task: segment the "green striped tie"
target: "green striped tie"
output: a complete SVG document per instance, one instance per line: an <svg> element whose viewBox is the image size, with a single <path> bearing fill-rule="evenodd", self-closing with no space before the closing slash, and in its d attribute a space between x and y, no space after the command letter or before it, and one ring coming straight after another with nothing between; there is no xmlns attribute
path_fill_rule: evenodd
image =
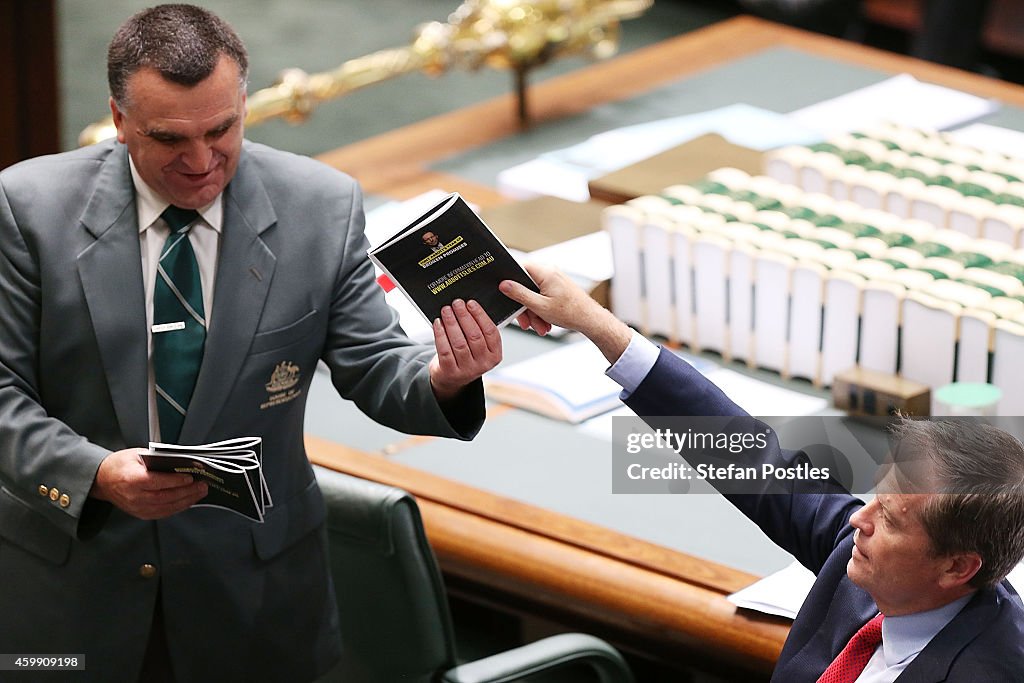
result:
<svg viewBox="0 0 1024 683"><path fill-rule="evenodd" d="M198 264L188 236L189 229L199 214L194 210L181 208L171 205L160 215L171 229L159 259L153 298L153 361L161 441L175 443L178 439L201 365L206 335L206 322Z"/></svg>

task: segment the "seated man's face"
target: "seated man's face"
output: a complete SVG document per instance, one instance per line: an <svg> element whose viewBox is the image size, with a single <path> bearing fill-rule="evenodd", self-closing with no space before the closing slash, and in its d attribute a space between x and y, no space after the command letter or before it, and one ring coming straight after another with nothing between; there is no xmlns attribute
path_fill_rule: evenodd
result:
<svg viewBox="0 0 1024 683"><path fill-rule="evenodd" d="M876 497L852 516L850 522L855 528L854 546L847 568L848 575L853 582L871 594L881 611L889 617L931 609L943 603L941 581L946 558L933 555L931 540L921 520L921 510L931 493L901 493L896 486L891 485L891 477L886 477L879 486Z"/></svg>
<svg viewBox="0 0 1024 683"><path fill-rule="evenodd" d="M422 240L425 245L433 247L437 245L439 241L437 236L431 232L427 232L422 235Z"/></svg>

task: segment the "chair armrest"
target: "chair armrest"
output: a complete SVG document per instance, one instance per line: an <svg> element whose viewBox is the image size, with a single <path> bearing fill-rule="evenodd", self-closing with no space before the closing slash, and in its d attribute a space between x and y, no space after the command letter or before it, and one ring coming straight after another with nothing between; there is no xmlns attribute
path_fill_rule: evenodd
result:
<svg viewBox="0 0 1024 683"><path fill-rule="evenodd" d="M634 679L630 669L620 653L608 643L590 635L575 633L569 633L552 636L523 646L455 667L446 672L441 680L445 683L502 683L518 680L523 677L574 663L581 663L593 668L601 683L633 683Z"/></svg>

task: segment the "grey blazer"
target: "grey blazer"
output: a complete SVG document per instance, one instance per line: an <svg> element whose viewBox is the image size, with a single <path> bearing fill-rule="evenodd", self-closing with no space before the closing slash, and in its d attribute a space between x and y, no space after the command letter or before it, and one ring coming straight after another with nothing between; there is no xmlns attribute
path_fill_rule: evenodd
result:
<svg viewBox="0 0 1024 683"><path fill-rule="evenodd" d="M309 385L319 359L329 366L336 389L374 419L402 431L470 439L483 420L482 386L476 382L451 423L433 398L426 368L432 350L406 340L375 282L366 253L361 197L353 179L314 161L246 141L236 175L225 191L223 226L211 324L203 363L180 441L195 444L251 434L264 437L264 472L275 504L261 525L220 509L195 508L158 522L142 522L88 496L99 462L111 451L148 443L147 334L137 218L126 148L114 141L67 153L34 159L0 172L0 577L0 652L85 654L86 672L75 680L136 681L156 600L162 601L171 652L179 681L303 681L329 669L340 647L323 530L324 506L303 448L303 415ZM288 371L289 382L273 381L280 369Z"/></svg>

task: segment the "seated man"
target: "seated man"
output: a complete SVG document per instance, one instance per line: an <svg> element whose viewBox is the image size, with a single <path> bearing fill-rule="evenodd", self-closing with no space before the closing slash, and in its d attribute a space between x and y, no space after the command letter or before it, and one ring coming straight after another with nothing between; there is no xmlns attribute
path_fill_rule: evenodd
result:
<svg viewBox="0 0 1024 683"><path fill-rule="evenodd" d="M906 420L900 427L898 450L927 454L927 494L909 490L891 468L872 502L865 504L833 481L816 483L816 491L785 495L732 493L726 497L777 543L818 576L793 625L771 680L788 683L927 681L1019 681L1024 670L1024 603L1004 578L1024 555L1024 447L1014 436L983 424L969 429L949 423ZM665 414L734 417L741 422L753 419L687 363L635 333L557 271L534 266L527 268L541 290L536 294L513 282L503 282L500 291L529 308L518 321L544 335L553 324L579 331L597 345L611 364L607 374L622 385L624 403L652 424ZM786 452L770 441L767 449L738 456L787 465L807 458L801 453Z"/></svg>

